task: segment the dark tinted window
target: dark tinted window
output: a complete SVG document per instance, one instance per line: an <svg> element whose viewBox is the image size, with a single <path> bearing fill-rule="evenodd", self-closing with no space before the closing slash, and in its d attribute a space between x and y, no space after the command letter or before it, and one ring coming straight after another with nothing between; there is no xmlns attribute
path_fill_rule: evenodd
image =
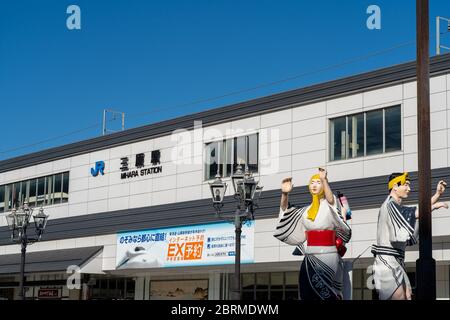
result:
<svg viewBox="0 0 450 320"><path fill-rule="evenodd" d="M346 117L341 117L343 118L338 118L333 120L331 126L331 160L340 160L346 158Z"/></svg>
<svg viewBox="0 0 450 320"><path fill-rule="evenodd" d="M366 115L366 136L367 148L366 155L378 154L383 152L383 110L378 110L376 111L368 112Z"/></svg>
<svg viewBox="0 0 450 320"><path fill-rule="evenodd" d="M400 106L389 108L385 110L385 152L395 151L401 149L401 117Z"/></svg>

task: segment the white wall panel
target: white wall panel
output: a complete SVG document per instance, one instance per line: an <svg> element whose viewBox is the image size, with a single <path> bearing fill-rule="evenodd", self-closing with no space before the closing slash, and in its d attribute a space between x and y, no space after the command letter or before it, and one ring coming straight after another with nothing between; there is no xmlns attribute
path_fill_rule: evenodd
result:
<svg viewBox="0 0 450 320"><path fill-rule="evenodd" d="M324 102L318 102L320 103L309 104L296 107L293 108L292 119L292 121L299 121L318 117L322 117L326 116L326 103Z"/></svg>

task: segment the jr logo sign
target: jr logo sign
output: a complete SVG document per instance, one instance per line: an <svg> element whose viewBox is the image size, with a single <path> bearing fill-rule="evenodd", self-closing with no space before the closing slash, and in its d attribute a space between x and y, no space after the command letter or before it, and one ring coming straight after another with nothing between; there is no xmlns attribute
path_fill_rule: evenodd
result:
<svg viewBox="0 0 450 320"><path fill-rule="evenodd" d="M104 161L97 161L95 164L95 168L91 168L91 175L94 177L98 176L99 172L102 175L104 175L104 171L105 165Z"/></svg>

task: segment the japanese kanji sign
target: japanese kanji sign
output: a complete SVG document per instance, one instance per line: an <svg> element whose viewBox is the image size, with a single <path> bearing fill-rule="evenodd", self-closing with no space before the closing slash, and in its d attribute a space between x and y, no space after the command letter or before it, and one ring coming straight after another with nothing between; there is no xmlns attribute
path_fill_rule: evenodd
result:
<svg viewBox="0 0 450 320"><path fill-rule="evenodd" d="M235 232L233 223L222 222L210 224L185 226L179 227L127 232L117 234L116 269L149 268L191 266L229 264L234 263L235 251ZM251 263L254 259L254 221L249 221L243 225L241 243L241 263Z"/></svg>
<svg viewBox="0 0 450 320"><path fill-rule="evenodd" d="M152 174L162 173L162 168L160 160L161 154L160 150L152 150L150 156L151 154L151 160L147 162L146 153L139 153L135 155L134 159L131 159L128 157L124 157L120 158L121 162L121 168L120 166L121 175L121 179L126 179L145 176ZM134 160L134 167L132 164ZM148 167L149 164L152 167Z"/></svg>

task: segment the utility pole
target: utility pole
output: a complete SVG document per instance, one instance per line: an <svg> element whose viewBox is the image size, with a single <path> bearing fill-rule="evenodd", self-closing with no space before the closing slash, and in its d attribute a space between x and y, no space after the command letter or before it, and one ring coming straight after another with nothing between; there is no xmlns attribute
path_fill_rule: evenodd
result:
<svg viewBox="0 0 450 320"><path fill-rule="evenodd" d="M430 107L429 84L429 0L416 0L416 12L417 58L416 62L417 82L418 148L418 168L419 190L419 258L416 262L417 300L436 300L436 263L432 256L432 230L431 207L431 191L430 138Z"/></svg>

